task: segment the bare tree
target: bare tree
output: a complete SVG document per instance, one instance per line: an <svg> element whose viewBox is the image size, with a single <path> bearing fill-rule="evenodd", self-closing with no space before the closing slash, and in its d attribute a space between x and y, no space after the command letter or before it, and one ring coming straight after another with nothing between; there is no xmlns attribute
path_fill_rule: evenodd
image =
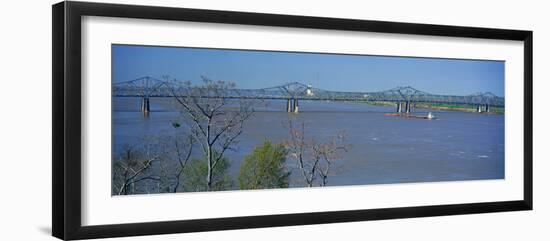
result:
<svg viewBox="0 0 550 241"><path fill-rule="evenodd" d="M149 180L155 181L157 182L161 180L160 176L151 174L152 167L154 163L160 160L158 154L151 152L151 148L146 148L139 150L133 147L127 147L121 156L115 159L113 163L113 178L112 182L113 188L112 194L121 195L136 194L136 184Z"/></svg>
<svg viewBox="0 0 550 241"><path fill-rule="evenodd" d="M332 172L332 168L338 160L342 160L344 152L347 152L350 147L350 145L346 143L346 132L340 131L334 136L330 138L327 142L323 143L314 143L312 147L315 157L319 156L322 160L317 166L319 171L317 172L321 178L320 186L326 186L328 177Z"/></svg>
<svg viewBox="0 0 550 241"><path fill-rule="evenodd" d="M174 136L168 135L164 136L148 136L141 138L137 145L126 146L120 155L113 160L113 178L112 176L113 195L123 195L141 193L156 193L177 192L181 186L180 184L184 170L190 160L193 149L194 139L192 135L186 135L184 131L179 131L180 125L174 122L172 125L174 129Z"/></svg>
<svg viewBox="0 0 550 241"><path fill-rule="evenodd" d="M296 127L291 118L286 125L289 130L290 139L283 141L283 145L287 148L289 157L296 160L302 177L305 183L308 187L312 187L317 184L321 186L326 186L328 178L331 174L334 163L343 158L343 153L349 149L350 145L346 144L346 136L345 132L338 132L335 136L330 138L327 142L323 142L310 138L311 139L306 138L306 123L302 122ZM322 179L317 183L317 174Z"/></svg>
<svg viewBox="0 0 550 241"><path fill-rule="evenodd" d="M175 182L173 190L174 194L178 189L180 185L181 180L181 176L190 159L193 150L194 140L193 135L187 135L184 141L179 140L179 136L177 130L182 126L178 123L174 122L172 125L174 129L174 148L175 154L178 164L177 171L175 175Z"/></svg>
<svg viewBox="0 0 550 241"><path fill-rule="evenodd" d="M290 118L287 123L289 128L290 139L283 141L283 145L287 148L289 156L297 161L298 167L303 178L305 182L308 187L312 187L315 179L315 172L317 168L316 166L318 162L312 161L307 157L309 149L309 144L306 139L305 134L306 125L303 121L298 128L295 127L293 122Z"/></svg>
<svg viewBox="0 0 550 241"><path fill-rule="evenodd" d="M210 190L212 183L212 174L214 169L219 162L223 158L226 151L233 148L238 142L237 138L242 134L243 128L243 123L253 114L252 102L245 99L228 99L230 93L235 93L235 84L230 82L220 81L214 81L203 76L202 79L202 85L193 85L188 81L183 83L183 87L174 85L175 81L169 84L173 95L188 117L189 123L193 137L197 143L199 143L206 157L207 165L208 169L206 177L206 191Z"/></svg>
<svg viewBox="0 0 550 241"><path fill-rule="evenodd" d="M322 158L321 152L315 151L317 147L314 140L306 138L306 123L302 122L296 127L292 119L289 119L287 125L289 130L290 138L289 140L283 141L283 145L286 147L291 158L297 161L298 168L305 183L309 187L313 187L317 178L316 173L318 170L318 165Z"/></svg>

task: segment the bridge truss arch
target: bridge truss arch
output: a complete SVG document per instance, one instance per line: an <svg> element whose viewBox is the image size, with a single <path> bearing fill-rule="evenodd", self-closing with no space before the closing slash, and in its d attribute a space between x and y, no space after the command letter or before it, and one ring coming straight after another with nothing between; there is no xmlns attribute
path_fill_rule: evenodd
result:
<svg viewBox="0 0 550 241"><path fill-rule="evenodd" d="M198 96L202 98L232 98L255 99L286 99L344 101L376 101L399 102L436 103L452 104L475 105L482 105L498 107L504 107L504 98L495 95L489 92L480 92L469 95L448 95L434 94L419 90L410 86L398 87L389 90L368 92L331 91L313 87L308 85L297 82L293 82L285 84L271 87L254 89L241 89L233 88L224 90L223 96L216 91ZM148 76L128 81L113 83L113 96L130 96L146 98L153 97L168 97L176 95L183 95L194 92L188 90L194 86L177 81L164 81Z"/></svg>

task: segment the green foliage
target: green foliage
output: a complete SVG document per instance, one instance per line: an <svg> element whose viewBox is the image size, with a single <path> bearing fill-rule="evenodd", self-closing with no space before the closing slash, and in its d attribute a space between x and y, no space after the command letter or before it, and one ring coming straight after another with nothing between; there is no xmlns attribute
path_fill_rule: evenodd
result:
<svg viewBox="0 0 550 241"><path fill-rule="evenodd" d="M270 140L265 140L262 144L254 148L251 154L245 157L239 173L238 180L240 189L254 189L277 188L286 188L290 185L288 180L290 173L285 169L284 165L287 153L285 149L282 145L278 145L272 144Z"/></svg>
<svg viewBox="0 0 550 241"><path fill-rule="evenodd" d="M206 178L208 171L208 165L206 159L207 158L201 159L192 158L183 171L182 178L183 176L182 183L184 191L189 192L204 191L208 190L206 189L207 183ZM230 164L228 160L224 157L225 158L221 158L214 168L212 174L212 185L210 191L217 191L228 190L232 189L233 183L229 175L228 176L228 171Z"/></svg>

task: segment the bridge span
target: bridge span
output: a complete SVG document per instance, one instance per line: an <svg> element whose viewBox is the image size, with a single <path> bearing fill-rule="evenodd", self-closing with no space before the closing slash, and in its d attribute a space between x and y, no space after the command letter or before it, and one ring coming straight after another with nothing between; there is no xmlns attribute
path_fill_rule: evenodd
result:
<svg viewBox="0 0 550 241"><path fill-rule="evenodd" d="M359 91L355 92L331 91L317 88L297 82L293 82L278 86L256 89L227 89L222 92L218 91L213 91L194 96L198 98L255 99L278 99L287 100L286 111L297 113L299 112L299 101L306 100L329 101L364 101L393 102L396 106L396 112L410 113L414 103L429 103L476 106L478 112L490 112L491 107L504 107L504 98L495 95L489 92L482 93L480 92L462 96L458 95L450 95L432 94L427 92L421 91L409 86L395 88L383 91L363 92ZM194 91L188 91L195 87L185 87L179 82L169 82L160 80L149 76L145 76L137 79L123 82L117 82L112 84L112 97L141 97L141 112L150 112L150 97L164 97L187 96Z"/></svg>

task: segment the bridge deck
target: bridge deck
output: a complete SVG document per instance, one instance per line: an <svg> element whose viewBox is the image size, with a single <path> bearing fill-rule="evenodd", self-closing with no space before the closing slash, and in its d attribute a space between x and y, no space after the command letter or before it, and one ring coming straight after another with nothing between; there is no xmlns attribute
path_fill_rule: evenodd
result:
<svg viewBox="0 0 550 241"><path fill-rule="evenodd" d="M399 87L389 90L373 92L352 92L332 91L316 88L296 82L274 87L255 89L231 89L225 90L222 96L218 91L210 90L206 90L196 87L182 87L181 83L167 82L150 77L143 77L138 79L130 81L113 83L112 96L119 97L173 97L174 95L181 96L194 96L200 98L218 98L241 99L292 99L307 100L330 101L376 101L399 102L414 102L431 103L454 104L477 105L487 105L499 107L504 107L504 98L500 97L488 92L461 96L457 95L445 95L433 94L415 89L411 87Z"/></svg>

